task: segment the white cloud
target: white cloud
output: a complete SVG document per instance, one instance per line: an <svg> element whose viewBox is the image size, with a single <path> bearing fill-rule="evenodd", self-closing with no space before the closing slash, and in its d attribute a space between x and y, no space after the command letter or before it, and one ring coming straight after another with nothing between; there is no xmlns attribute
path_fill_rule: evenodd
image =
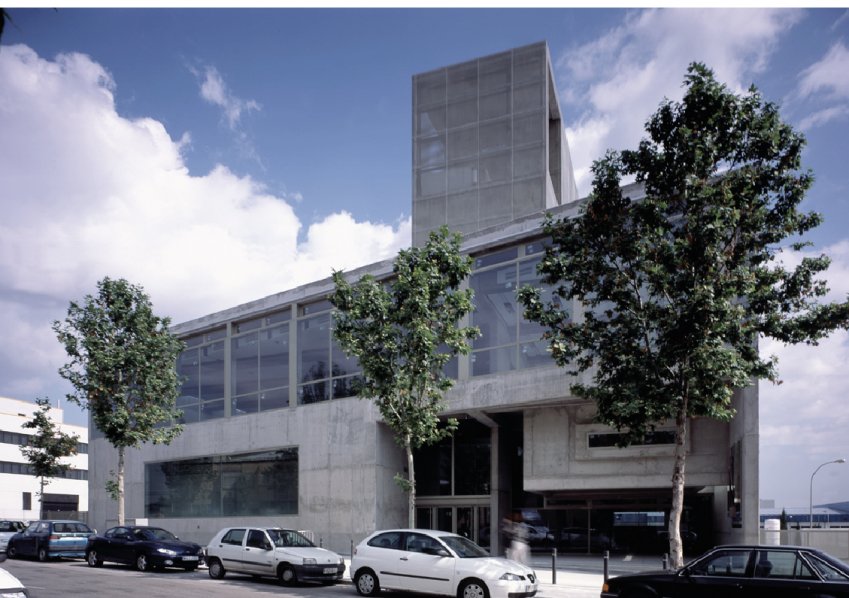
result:
<svg viewBox="0 0 849 598"><path fill-rule="evenodd" d="M26 46L4 46L0 56L0 180L3 186L0 215L0 328L6 332L0 354L0 394L31 396L47 386L44 372L54 373L65 359L49 325L64 316L69 301L95 291L95 282L105 276L123 277L143 286L152 298L157 311L179 322L328 276L333 268L348 269L393 256L410 242L410 221L387 225L356 221L349 213L331 214L308 227L298 239L302 225L287 199L270 194L259 181L236 175L221 164L204 176L191 176L180 155L191 135L174 140L160 122L148 118L129 120L115 112L115 86L107 70L86 56L74 53L46 61Z"/></svg>
<svg viewBox="0 0 849 598"><path fill-rule="evenodd" d="M235 130L239 124L243 113L255 110L260 111L261 107L255 100L244 100L235 96L228 88L217 69L212 66L207 66L204 71L204 75L200 90L201 97L208 102L221 108L231 130Z"/></svg>
<svg viewBox="0 0 849 598"><path fill-rule="evenodd" d="M823 108L819 108L801 120L799 126L804 131L837 120L846 119L849 113L849 79L846 75L849 71L849 51L842 42L834 43L824 57L801 72L797 88L790 97L789 102L797 102L806 100L813 105L830 104Z"/></svg>
<svg viewBox="0 0 849 598"><path fill-rule="evenodd" d="M558 78L569 93L562 92L564 117L580 194L588 193L591 181L589 168L593 160L600 158L607 149L635 148L644 135L643 124L664 98L681 99L683 78L689 63L698 60L713 69L718 79L737 92L749 87L753 75L763 70L780 36L801 18L801 11L773 9L753 10L729 9L654 9L630 13L621 25L591 43L571 49L557 59Z"/></svg>

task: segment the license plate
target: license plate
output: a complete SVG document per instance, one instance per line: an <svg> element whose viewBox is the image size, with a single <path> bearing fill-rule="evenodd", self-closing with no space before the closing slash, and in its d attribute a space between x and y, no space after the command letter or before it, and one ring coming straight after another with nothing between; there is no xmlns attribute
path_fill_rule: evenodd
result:
<svg viewBox="0 0 849 598"><path fill-rule="evenodd" d="M182 557L183 562L184 561L198 561L198 558L200 557L194 556L186 556Z"/></svg>
<svg viewBox="0 0 849 598"><path fill-rule="evenodd" d="M324 574L333 574L337 573L337 568L333 567L325 567L323 571Z"/></svg>

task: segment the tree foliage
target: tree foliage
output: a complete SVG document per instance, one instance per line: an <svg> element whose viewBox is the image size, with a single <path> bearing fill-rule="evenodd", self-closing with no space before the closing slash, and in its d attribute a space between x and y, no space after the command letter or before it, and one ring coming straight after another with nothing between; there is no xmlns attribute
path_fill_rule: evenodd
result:
<svg viewBox="0 0 849 598"><path fill-rule="evenodd" d="M346 352L357 357L364 377L357 394L375 402L385 423L393 430L397 442L406 449L408 477L396 476L396 480L409 494L409 524L414 526L415 484L412 451L450 435L458 424L452 419L442 424L439 415L444 407L444 394L453 384L443 371L445 364L457 353L468 353L470 340L479 334L475 327L458 327L459 322L472 310L472 290L460 290L461 284L471 273L471 258L460 254L460 236L443 227L431 234L426 246L401 251L395 261L392 280L383 284L367 274L353 285L347 282L342 272L333 272L335 291L330 299L337 309L334 327L335 338Z"/></svg>
<svg viewBox="0 0 849 598"><path fill-rule="evenodd" d="M137 447L143 443L168 443L182 431L182 426L173 422L182 413L175 407L181 384L176 370L176 360L184 344L169 332L170 318L156 316L149 298L140 286L133 285L123 279L113 280L107 277L97 284L98 296L86 296L82 304L71 302L66 320L54 322L53 328L71 360L58 371L75 389L68 399L90 411L95 426L118 451L118 470L113 481L107 483L107 489L118 502L119 522L123 524L123 482L125 449Z"/></svg>
<svg viewBox="0 0 849 598"><path fill-rule="evenodd" d="M21 452L30 464L33 475L39 479L40 487L41 517L44 517L43 501L44 495L44 487L49 484L51 479L65 472L70 466L61 459L77 454L79 435L64 433L50 417L51 408L49 398L36 398L38 409L34 411L32 419L22 424L22 428L34 430L27 445L20 447Z"/></svg>
<svg viewBox="0 0 849 598"><path fill-rule="evenodd" d="M559 296L579 299L588 311L573 318L556 304L542 302L540 292L527 288L519 293L529 319L543 323L554 360L574 373L590 371L593 383L573 385L573 393L596 402L599 420L621 431L626 444L640 438L662 421L675 420L677 433L669 548L675 564L681 564L680 515L683 509L686 421L701 416L727 421L734 416L732 392L759 379L777 380L777 360L760 358L756 341L761 334L788 343L812 343L849 322L849 303L820 303L828 288L817 276L830 265L827 256L798 258L802 236L821 223L820 215L798 209L814 178L800 167L804 138L781 120L776 105L765 101L754 87L740 96L731 92L703 65L695 63L688 68L681 102L665 101L646 124L647 136L636 151L610 152L593 164L593 190L579 218L547 219L544 227L553 240L539 268L545 283L557 285ZM622 180L629 176L644 187L645 196L633 200L623 191Z"/></svg>

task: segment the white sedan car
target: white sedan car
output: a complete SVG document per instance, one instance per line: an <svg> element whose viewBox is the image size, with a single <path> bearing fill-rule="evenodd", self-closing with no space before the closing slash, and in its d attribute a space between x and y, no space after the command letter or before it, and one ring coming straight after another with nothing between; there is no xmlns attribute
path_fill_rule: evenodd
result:
<svg viewBox="0 0 849 598"><path fill-rule="evenodd" d="M355 548L351 566L351 575L358 593L363 596L374 596L383 588L470 598L530 598L539 590L537 577L532 569L509 559L491 557L488 552L467 538L456 534L433 530L409 529L377 531L365 539Z"/></svg>

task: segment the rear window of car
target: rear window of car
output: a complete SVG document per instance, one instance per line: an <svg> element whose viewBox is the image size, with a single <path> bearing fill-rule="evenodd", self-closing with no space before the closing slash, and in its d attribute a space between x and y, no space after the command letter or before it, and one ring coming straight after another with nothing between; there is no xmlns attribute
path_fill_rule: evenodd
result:
<svg viewBox="0 0 849 598"><path fill-rule="evenodd" d="M367 545L370 546L391 549L400 549L401 545L401 532L387 532L378 535L368 541Z"/></svg>
<svg viewBox="0 0 849 598"><path fill-rule="evenodd" d="M825 581L830 581L849 582L849 577L846 573L842 571L835 566L826 562L812 554L805 554L808 560Z"/></svg>

